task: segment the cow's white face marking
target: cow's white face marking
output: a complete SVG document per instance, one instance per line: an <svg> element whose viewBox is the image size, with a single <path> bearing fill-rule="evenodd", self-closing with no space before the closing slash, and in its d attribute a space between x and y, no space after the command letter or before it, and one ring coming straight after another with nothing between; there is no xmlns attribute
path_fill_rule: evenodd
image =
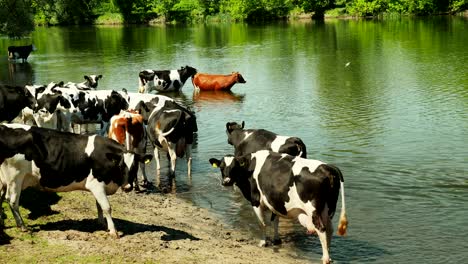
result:
<svg viewBox="0 0 468 264"><path fill-rule="evenodd" d="M87 145L85 149L85 152L88 156L92 156L91 155L94 150L94 143L96 136L97 135L93 135L93 136L88 137L88 140Z"/></svg>
<svg viewBox="0 0 468 264"><path fill-rule="evenodd" d="M229 167L232 163L234 159L234 157L224 157L224 162L225 162L227 167Z"/></svg>
<svg viewBox="0 0 468 264"><path fill-rule="evenodd" d="M124 153L124 160L125 164L129 170L132 166L134 161L134 154L132 153Z"/></svg>
<svg viewBox="0 0 468 264"><path fill-rule="evenodd" d="M277 152L279 152L280 147L285 144L286 140L290 137L284 136L278 136L272 141L271 146L272 151Z"/></svg>

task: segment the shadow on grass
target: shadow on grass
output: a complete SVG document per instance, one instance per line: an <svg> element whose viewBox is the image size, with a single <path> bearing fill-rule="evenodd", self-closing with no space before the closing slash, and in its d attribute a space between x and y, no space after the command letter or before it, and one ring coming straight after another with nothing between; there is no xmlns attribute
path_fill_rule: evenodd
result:
<svg viewBox="0 0 468 264"><path fill-rule="evenodd" d="M165 241L181 240L190 239L188 240L198 241L199 239L184 231L162 226L136 223L125 220L113 218L117 230L123 232L123 236L146 232L165 232L161 239ZM73 230L90 233L103 230L103 229L96 219L85 219L81 220L64 220L43 224L39 224L31 226L35 231L36 229L51 231L62 231Z"/></svg>
<svg viewBox="0 0 468 264"><path fill-rule="evenodd" d="M21 206L29 210L30 212L27 219L35 220L42 216L46 216L51 215L59 213L51 209L51 206L58 203L61 198L57 193L41 191L33 188L27 188L21 192L20 205Z"/></svg>
<svg viewBox="0 0 468 264"><path fill-rule="evenodd" d="M9 235L5 233L3 229L0 229L0 245L3 245L10 244L10 242L13 238L9 236Z"/></svg>

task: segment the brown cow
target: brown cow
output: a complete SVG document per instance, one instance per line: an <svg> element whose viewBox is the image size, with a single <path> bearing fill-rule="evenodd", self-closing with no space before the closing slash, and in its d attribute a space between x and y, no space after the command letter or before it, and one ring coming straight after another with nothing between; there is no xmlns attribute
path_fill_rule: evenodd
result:
<svg viewBox="0 0 468 264"><path fill-rule="evenodd" d="M192 78L192 82L194 87L202 91L204 90L229 91L235 83L247 83L239 72L234 72L228 75L221 75L213 74L199 73L195 74Z"/></svg>
<svg viewBox="0 0 468 264"><path fill-rule="evenodd" d="M146 132L142 115L134 111L130 110L122 110L119 114L112 117L110 121L110 126L109 130L108 137L116 141L125 146L127 150L142 154L146 153ZM140 168L144 179L143 186L147 186L148 182L147 177L145 171L145 164L140 162ZM139 190L138 177L135 177L135 186L136 190Z"/></svg>

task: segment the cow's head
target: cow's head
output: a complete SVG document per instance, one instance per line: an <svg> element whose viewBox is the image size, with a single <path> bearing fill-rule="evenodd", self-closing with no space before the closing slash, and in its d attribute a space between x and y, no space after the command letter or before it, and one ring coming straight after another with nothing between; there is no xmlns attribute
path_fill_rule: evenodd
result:
<svg viewBox="0 0 468 264"><path fill-rule="evenodd" d="M193 77L197 72L197 69L194 68L190 66L186 65L185 67L181 67L181 69L180 70L184 73L182 74L181 75L189 77Z"/></svg>
<svg viewBox="0 0 468 264"><path fill-rule="evenodd" d="M231 74L235 75L236 84L237 83L246 83L246 82L242 75L238 72L234 72Z"/></svg>
<svg viewBox="0 0 468 264"><path fill-rule="evenodd" d="M241 124L239 124L236 122L227 122L226 125L226 133L228 137L228 143L233 146L232 137L231 135L234 130L240 130L244 129L245 123L243 120Z"/></svg>
<svg viewBox="0 0 468 264"><path fill-rule="evenodd" d="M24 106L31 108L29 109L34 109L36 104L36 100L35 93L34 95L29 88L28 90L28 87L24 86L26 87L16 87L18 93L22 95L21 96L24 100Z"/></svg>
<svg viewBox="0 0 468 264"><path fill-rule="evenodd" d="M252 163L251 160L251 156L252 155L248 154L240 157L235 157L231 155L227 155L220 160L213 158L209 159L210 164L215 168L219 168L221 172L222 180L222 185L227 186L231 186L236 183L239 185L244 180L248 179L251 174L251 167Z"/></svg>
<svg viewBox="0 0 468 264"><path fill-rule="evenodd" d="M88 87L96 89L98 85L98 80L102 78L102 75L91 75L89 76L85 75L84 78Z"/></svg>

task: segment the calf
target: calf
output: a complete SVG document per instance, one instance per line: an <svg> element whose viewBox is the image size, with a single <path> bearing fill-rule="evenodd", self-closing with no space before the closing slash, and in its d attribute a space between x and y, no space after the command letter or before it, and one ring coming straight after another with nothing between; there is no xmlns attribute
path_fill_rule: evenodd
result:
<svg viewBox="0 0 468 264"><path fill-rule="evenodd" d="M232 74L226 75L213 74L199 73L195 74L192 78L192 82L194 87L199 90L204 91L214 91L212 90L218 91L222 90L224 91L228 91L237 83L246 83L246 82L242 75L238 72L233 72Z"/></svg>
<svg viewBox="0 0 468 264"><path fill-rule="evenodd" d="M338 229L338 235L345 235L348 223L345 210L344 181L340 170L336 167L317 160L311 160L284 154L263 150L257 152L237 157L227 156L220 160L212 158L209 162L215 167L220 167L224 186L230 186L235 184L239 187L245 198L250 202L259 221L263 235L260 246L266 245L266 238L264 212L268 210L276 215L287 218L296 219L306 228L309 233L317 233L321 242L323 254L322 263L330 263L329 250L333 229L331 220L335 213L340 187L342 191L341 202L342 207ZM274 232L275 240L278 240L278 222L276 217L274 225Z"/></svg>
<svg viewBox="0 0 468 264"><path fill-rule="evenodd" d="M178 70L144 70L139 73L139 92L143 93L150 92L153 90L156 90L161 92L180 91L188 78L193 76L198 71L194 68L189 66L185 66Z"/></svg>
<svg viewBox="0 0 468 264"><path fill-rule="evenodd" d="M36 106L36 101L34 96L29 90L24 87L4 85L0 85L0 122L5 121L10 122L18 116L24 108L28 107L28 108L32 109Z"/></svg>
<svg viewBox="0 0 468 264"><path fill-rule="evenodd" d="M27 59L31 52L36 50L36 48L32 43L31 45L23 46L9 46L8 49L8 58L12 60L14 60L21 59L23 63L24 62L28 60Z"/></svg>
<svg viewBox="0 0 468 264"><path fill-rule="evenodd" d="M156 160L156 166L159 174L160 169L159 154L159 149L168 152L168 156L170 163L170 175L175 175L176 158L186 156L187 160L188 176L191 177L191 148L194 138L194 133L198 131L195 115L188 109L180 105L170 98L164 96L162 97L157 97L148 103L140 102L137 106L135 110L142 114L147 124L147 134L154 148L154 156Z"/></svg>
<svg viewBox="0 0 468 264"><path fill-rule="evenodd" d="M124 145L128 151L134 151L140 153L146 153L146 130L143 121L143 116L139 114L134 111L121 111L120 115L115 115L111 118L108 136L112 139ZM140 162L140 168L142 172L143 180L143 186L148 186L148 181L145 170L145 164ZM138 178L135 178L135 188L139 190Z"/></svg>
<svg viewBox="0 0 468 264"><path fill-rule="evenodd" d="M15 124L6 126L1 124L0 129L0 175L3 193L0 199L3 199L6 194L16 222L19 227L26 229L18 209L21 190L31 186L37 187L45 191L62 192L80 190L90 191L95 198L98 211L98 221L104 225L104 216L107 221L107 226L112 236L118 238L118 234L111 217L111 208L106 195L114 194L120 186L126 191L130 191L138 168L137 163L144 158L152 158L148 156L142 157L138 154L127 152L123 146L113 140L95 135L91 136L80 135L48 129Z"/></svg>
<svg viewBox="0 0 468 264"><path fill-rule="evenodd" d="M235 156L240 156L246 154L255 152L259 150L269 150L280 153L286 153L295 156L299 156L303 158L307 157L306 147L302 140L297 137L281 136L269 131L262 129L244 129L245 123L239 124L235 122L228 122L226 125L226 131L228 138L228 143L234 146L235 150Z"/></svg>

